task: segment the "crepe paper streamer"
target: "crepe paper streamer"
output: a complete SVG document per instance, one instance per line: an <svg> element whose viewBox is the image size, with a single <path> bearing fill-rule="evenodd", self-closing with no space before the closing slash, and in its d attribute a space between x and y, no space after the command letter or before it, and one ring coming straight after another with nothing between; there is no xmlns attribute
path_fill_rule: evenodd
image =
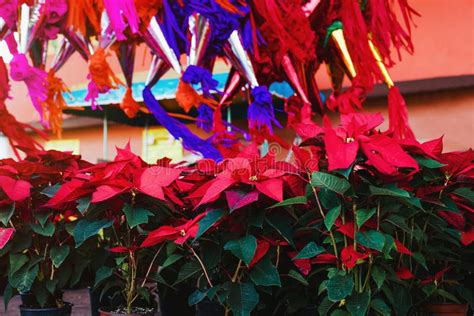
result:
<svg viewBox="0 0 474 316"><path fill-rule="evenodd" d="M116 35L118 40L122 41L127 39L123 32L124 32L127 26L129 26L132 33L136 35L139 31L139 17L136 9L133 0L103 0L105 8L111 23L111 25Z"/></svg>
<svg viewBox="0 0 474 316"><path fill-rule="evenodd" d="M389 89L388 96L388 103L389 125L389 130L393 132L394 138L399 139L413 139L415 138L414 134L409 125L408 118L408 111L406 103L403 97L400 92L398 87L393 86Z"/></svg>
<svg viewBox="0 0 474 316"><path fill-rule="evenodd" d="M273 106L272 101L272 96L268 90L266 86L259 86L252 89L251 93L253 100L248 109L248 121L250 130L260 130L266 127L271 135L273 132L272 123L279 127L282 127L279 123L275 118Z"/></svg>
<svg viewBox="0 0 474 316"><path fill-rule="evenodd" d="M163 32L163 34L169 46L174 52L176 56L180 56L184 51L184 45L179 45L177 39L179 39L181 43L186 43L187 39L185 33L180 25L178 20L172 7L168 0L163 0L162 4L163 8L163 14L162 21L159 23Z"/></svg>
<svg viewBox="0 0 474 316"><path fill-rule="evenodd" d="M0 0L0 18L3 18L7 26L11 29L15 28L17 20L18 2L17 0Z"/></svg>
<svg viewBox="0 0 474 316"><path fill-rule="evenodd" d="M47 98L43 104L43 109L45 116L49 122L49 126L51 130L58 138L62 137L63 109L65 109L67 106L62 93L70 92L66 85L64 84L63 80L57 77L53 68L48 73L47 79L48 87Z"/></svg>
<svg viewBox="0 0 474 316"><path fill-rule="evenodd" d="M400 52L402 48L412 55L414 48L411 37L411 33L412 15L421 15L409 6L407 0L401 0L392 2L384 0L368 0L369 10L365 10L369 16L368 27L371 34L371 38L379 50L383 60L389 67L395 64L391 57L390 53L392 46L396 49L399 59L401 59ZM401 12L403 17L405 26L403 27L397 19L397 11ZM398 2L399 8L392 7Z"/></svg>
<svg viewBox="0 0 474 316"><path fill-rule="evenodd" d="M232 6L239 10L238 14L228 11L228 6L224 4L225 8L218 3L223 1L213 0L190 0L188 3L189 7L209 20L211 31L211 39L209 44L207 56L212 57L223 54L222 48L229 37L231 33L239 28L243 19L250 13L250 7L246 5L243 5L237 1L231 1Z"/></svg>
<svg viewBox="0 0 474 316"><path fill-rule="evenodd" d="M124 85L120 80L115 74L110 67L106 59L108 55L103 48L98 48L94 54L90 57L89 64L89 72L88 79L92 80L88 83L88 93L85 99L87 101L91 101L91 105L93 109L97 108L96 100L100 92L101 93L105 93L112 89L118 88L118 85Z"/></svg>
<svg viewBox="0 0 474 316"><path fill-rule="evenodd" d="M143 91L143 98L144 102L150 110L158 122L169 131L171 135L177 139L181 139L184 148L190 151L202 153L203 157L219 161L223 159L221 153L206 140L201 139L190 131L186 126L186 125L171 117L155 98L151 92L150 87L146 87Z"/></svg>
<svg viewBox="0 0 474 316"><path fill-rule="evenodd" d="M209 70L198 66L190 65L183 74L179 82L176 94L176 101L187 113L193 107L197 108L203 103L209 105L217 105L217 102L211 99L211 91L217 91L218 81L213 79ZM200 84L203 95L199 95L192 86L193 85Z"/></svg>
<svg viewBox="0 0 474 316"><path fill-rule="evenodd" d="M41 7L41 15L39 20L34 27L32 39L38 39L46 41L56 39L58 34L63 26L63 22L68 11L68 4L66 0L49 0L44 3Z"/></svg>
<svg viewBox="0 0 474 316"><path fill-rule="evenodd" d="M43 125L47 126L47 123L44 119L42 103L47 99L47 92L48 92L46 84L47 73L43 70L30 66L26 57L24 54L14 54L10 64L10 75L13 80L18 81L23 81L26 85L34 107L39 114Z"/></svg>
<svg viewBox="0 0 474 316"><path fill-rule="evenodd" d="M205 104L201 104L198 108L198 116L196 122L196 126L207 132L211 132L213 129L214 122L213 124L214 110Z"/></svg>
<svg viewBox="0 0 474 316"><path fill-rule="evenodd" d="M74 31L79 31L83 36L87 35L87 25L91 26L96 34L100 33L100 9L96 0L68 0L69 7L68 11L67 24L68 27L72 27Z"/></svg>
<svg viewBox="0 0 474 316"><path fill-rule="evenodd" d="M162 1L160 0L135 0L135 7L139 18L141 23L140 22L140 27L142 31L146 30L150 21L153 16L155 16L160 8Z"/></svg>
<svg viewBox="0 0 474 316"><path fill-rule="evenodd" d="M120 105L120 107L126 115L130 118L134 118L138 112L140 108L139 104L133 99L132 95L132 91L130 87L127 87L127 88L122 101Z"/></svg>

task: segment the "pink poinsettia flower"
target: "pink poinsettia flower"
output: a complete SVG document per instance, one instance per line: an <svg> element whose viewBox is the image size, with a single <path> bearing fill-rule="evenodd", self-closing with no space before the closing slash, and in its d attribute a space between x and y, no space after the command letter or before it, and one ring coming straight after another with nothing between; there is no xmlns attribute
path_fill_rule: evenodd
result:
<svg viewBox="0 0 474 316"><path fill-rule="evenodd" d="M13 228L1 228L0 226L0 250L3 249L8 242L12 237L15 231Z"/></svg>

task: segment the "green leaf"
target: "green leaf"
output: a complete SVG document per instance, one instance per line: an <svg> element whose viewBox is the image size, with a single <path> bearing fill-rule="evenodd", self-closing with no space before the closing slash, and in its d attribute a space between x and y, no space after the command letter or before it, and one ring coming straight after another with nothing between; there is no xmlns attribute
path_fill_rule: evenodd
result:
<svg viewBox="0 0 474 316"><path fill-rule="evenodd" d="M28 265L25 265L10 277L9 281L12 286L17 289L20 293L24 293L29 292L31 288L37 275L38 275L39 267L38 265L34 265L31 269L28 269Z"/></svg>
<svg viewBox="0 0 474 316"><path fill-rule="evenodd" d="M130 228L133 228L139 225L148 223L148 217L154 215L153 213L141 207L133 208L128 204L125 204L122 210L126 216L127 222Z"/></svg>
<svg viewBox="0 0 474 316"><path fill-rule="evenodd" d="M175 285L193 276L199 272L201 271L201 267L198 262L193 261L189 261L184 264L181 268L178 274L178 276L174 284Z"/></svg>
<svg viewBox="0 0 474 316"><path fill-rule="evenodd" d="M317 187L326 188L332 191L342 195L350 188L350 183L346 180L342 178L326 173L316 171L312 174L311 181L312 185Z"/></svg>
<svg viewBox="0 0 474 316"><path fill-rule="evenodd" d="M349 275L336 275L328 280L327 285L328 299L334 302L340 301L351 294L354 286L353 278Z"/></svg>
<svg viewBox="0 0 474 316"><path fill-rule="evenodd" d="M356 212L356 221L357 225L359 228L363 226L364 223L368 220L376 213L376 209L374 208L370 208L372 209L358 209Z"/></svg>
<svg viewBox="0 0 474 316"><path fill-rule="evenodd" d="M9 303L11 299L13 296L14 289L8 282L7 284L3 294L4 310L6 312L8 308Z"/></svg>
<svg viewBox="0 0 474 316"><path fill-rule="evenodd" d="M111 227L113 223L113 220L108 220L104 219L92 222L91 222L86 219L81 219L77 224L75 228L73 233L76 244L76 249L89 238L99 233L100 230L106 228Z"/></svg>
<svg viewBox="0 0 474 316"><path fill-rule="evenodd" d="M31 291L34 296L36 300L39 304L41 308L44 308L47 302L49 294L47 290L43 285L42 283L35 283L33 286Z"/></svg>
<svg viewBox="0 0 474 316"><path fill-rule="evenodd" d="M173 254L169 256L168 256L165 261L162 265L162 267L163 269L171 265L179 260L184 256L181 255Z"/></svg>
<svg viewBox="0 0 474 316"><path fill-rule="evenodd" d="M62 245L64 246L57 247L53 247L51 250L50 255L53 265L57 268L61 265L69 254L70 250L68 245Z"/></svg>
<svg viewBox="0 0 474 316"><path fill-rule="evenodd" d="M259 294L251 283L230 283L229 286L228 303L232 311L234 316L250 316L252 312L259 303Z"/></svg>
<svg viewBox="0 0 474 316"><path fill-rule="evenodd" d="M340 309L338 309L336 310L331 313L331 316L346 316L350 315L350 313L346 312L347 311Z"/></svg>
<svg viewBox="0 0 474 316"><path fill-rule="evenodd" d="M416 157L416 161L417 161L419 165L430 169L435 169L440 168L446 165L439 162L435 160L427 158L421 156L417 156L419 157Z"/></svg>
<svg viewBox="0 0 474 316"><path fill-rule="evenodd" d="M110 277L113 275L114 268L106 266L101 266L96 272L94 287L97 287L101 282Z"/></svg>
<svg viewBox="0 0 474 316"><path fill-rule="evenodd" d="M314 242L309 242L292 260L312 258L324 252L325 250L323 247L319 246Z"/></svg>
<svg viewBox="0 0 474 316"><path fill-rule="evenodd" d="M382 299L376 298L371 301L370 306L371 308L380 314L384 316L388 316L392 315L390 307L388 306L387 305Z"/></svg>
<svg viewBox="0 0 474 316"><path fill-rule="evenodd" d="M383 234L381 232L371 230L373 231L361 232L357 232L355 236L355 240L360 244L363 246L380 251L382 251L385 243L385 238Z"/></svg>
<svg viewBox="0 0 474 316"><path fill-rule="evenodd" d="M256 286L276 286L281 287L281 282L280 277L278 271L268 258L261 261L252 268L250 274L250 278Z"/></svg>
<svg viewBox="0 0 474 316"><path fill-rule="evenodd" d="M367 291L362 293L356 293L350 296L346 301L346 305L347 309L350 313L353 316L365 316L368 309L369 304L370 300L370 295Z"/></svg>
<svg viewBox="0 0 474 316"><path fill-rule="evenodd" d="M44 236L51 237L53 236L55 231L55 227L53 223L51 221L47 221L44 226L42 226L39 224L30 224L33 231L38 234Z"/></svg>
<svg viewBox="0 0 474 316"><path fill-rule="evenodd" d="M145 287L139 287L137 290L137 292L141 298L143 298L146 302L147 304L151 304L151 302L150 289L149 289Z"/></svg>
<svg viewBox="0 0 474 316"><path fill-rule="evenodd" d="M453 191L453 193L466 199L472 203L474 203L474 190L471 189L467 187L460 187L462 188L457 188L457 189Z"/></svg>
<svg viewBox="0 0 474 316"><path fill-rule="evenodd" d="M335 303L335 302L330 301L326 296L320 304L319 303L318 310L319 316L326 316L329 311Z"/></svg>
<svg viewBox="0 0 474 316"><path fill-rule="evenodd" d="M414 252L413 254L413 258L427 271L428 271L428 266L427 268L425 257L421 254L423 253L418 252Z"/></svg>
<svg viewBox="0 0 474 316"><path fill-rule="evenodd" d="M191 306L195 305L202 301L207 295L207 291L202 291L198 289L192 293L188 298L188 305Z"/></svg>
<svg viewBox="0 0 474 316"><path fill-rule="evenodd" d="M52 214L51 212L35 212L34 215L35 218L37 219L41 226L44 226L47 221Z"/></svg>
<svg viewBox="0 0 474 316"><path fill-rule="evenodd" d="M53 279L51 280L49 279L45 281L45 286L48 291L51 295L54 295L56 291L56 287L58 283L58 281L57 279Z"/></svg>
<svg viewBox="0 0 474 316"><path fill-rule="evenodd" d="M60 184L54 184L56 185L46 187L46 188L41 191L41 194L45 195L49 198L51 198L57 193L61 186Z"/></svg>
<svg viewBox="0 0 474 316"><path fill-rule="evenodd" d="M13 204L1 209L0 210L0 221L4 226L8 226L8 224L14 212L15 208L15 203L13 203Z"/></svg>
<svg viewBox="0 0 474 316"><path fill-rule="evenodd" d="M340 214L341 210L341 205L337 205L336 207L330 209L326 215L326 216L324 219L324 223L327 229L327 230L331 230L332 227L335 221Z"/></svg>
<svg viewBox="0 0 474 316"><path fill-rule="evenodd" d="M251 235L247 235L239 239L231 240L227 242L224 246L224 250L228 250L232 252L236 257L240 259L248 266L254 256L256 249L257 245L257 241L255 237Z"/></svg>
<svg viewBox="0 0 474 316"><path fill-rule="evenodd" d="M308 286L309 284L301 274L294 270L290 270L288 274L288 276L298 281L305 286Z"/></svg>
<svg viewBox="0 0 474 316"><path fill-rule="evenodd" d="M261 228L263 227L263 223L265 219L265 209L252 209L252 213L251 211L249 217L248 222L249 226L258 227L256 228Z"/></svg>
<svg viewBox="0 0 474 316"><path fill-rule="evenodd" d="M268 209L279 207L287 206L291 205L300 204L307 204L307 198L304 196L298 196L296 197L290 198L283 201L275 204L267 208Z"/></svg>
<svg viewBox="0 0 474 316"><path fill-rule="evenodd" d="M25 265L28 261L28 257L26 255L22 254L10 254L9 259L9 268L8 275L10 276L12 275Z"/></svg>
<svg viewBox="0 0 474 316"><path fill-rule="evenodd" d="M199 221L198 225L199 225L198 231L194 239L195 242L197 240L208 230L226 214L225 210L217 209L215 210L210 211Z"/></svg>
<svg viewBox="0 0 474 316"><path fill-rule="evenodd" d="M410 198L410 194L406 191L398 188L393 184L389 185L385 186L387 187L378 187L370 185L369 188L372 195L397 197Z"/></svg>
<svg viewBox="0 0 474 316"><path fill-rule="evenodd" d="M278 212L276 212L272 214L269 214L266 218L267 223L275 229L292 247L294 247L293 234L293 230L292 228L288 217Z"/></svg>
<svg viewBox="0 0 474 316"><path fill-rule="evenodd" d="M374 281L379 289L381 288L384 283L386 276L386 271L379 267L380 266L373 265L372 268L371 276Z"/></svg>
<svg viewBox="0 0 474 316"><path fill-rule="evenodd" d="M459 300L452 294L443 289L437 289L436 292L439 295L447 299L452 302L459 304L461 304Z"/></svg>
<svg viewBox="0 0 474 316"><path fill-rule="evenodd" d="M89 197L83 197L85 198L81 198L76 201L77 202L77 206L76 206L78 211L82 214L84 214L87 210L89 207L91 203L91 198Z"/></svg>

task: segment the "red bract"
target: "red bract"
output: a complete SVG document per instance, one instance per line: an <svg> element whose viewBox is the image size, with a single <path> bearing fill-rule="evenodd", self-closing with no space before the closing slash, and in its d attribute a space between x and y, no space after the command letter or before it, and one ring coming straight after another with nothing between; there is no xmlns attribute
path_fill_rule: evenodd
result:
<svg viewBox="0 0 474 316"><path fill-rule="evenodd" d="M4 248L4 247L11 238L13 235L15 230L12 228L1 228L0 226L0 250Z"/></svg>
<svg viewBox="0 0 474 316"><path fill-rule="evenodd" d="M461 242L464 246L468 246L472 243L474 242L474 229L472 226L468 231L462 232L461 231L461 236L460 240Z"/></svg>
<svg viewBox="0 0 474 316"><path fill-rule="evenodd" d="M5 193L12 201L20 201L26 199L30 194L31 184L27 181L16 179L6 176L0 176L0 187Z"/></svg>
<svg viewBox="0 0 474 316"><path fill-rule="evenodd" d="M268 251L270 247L270 243L264 240L260 239L258 239L257 242L257 247L253 258L249 264L248 267L250 268L259 262L265 255Z"/></svg>
<svg viewBox="0 0 474 316"><path fill-rule="evenodd" d="M155 230L150 232L146 238L140 246L141 247L150 247L158 244L165 241L173 241L177 244L181 245L185 242L190 238L194 238L198 231L199 227L198 222L201 218L205 216L205 212L197 216L191 220L189 220L184 224L176 227L170 226L162 226Z"/></svg>
<svg viewBox="0 0 474 316"><path fill-rule="evenodd" d="M407 280L412 279L415 277L411 271L408 268L404 267L400 267L396 272L397 277L402 280Z"/></svg>
<svg viewBox="0 0 474 316"><path fill-rule="evenodd" d="M168 186L180 176L181 170L177 169L163 167L157 166L152 167L145 169L136 183L136 186L141 192L153 197L164 200L163 186L164 187Z"/></svg>
<svg viewBox="0 0 474 316"><path fill-rule="evenodd" d="M334 129L326 123L325 135L324 139L329 166L329 171L348 168L355 160L360 148L367 158L366 164L371 165L383 174L392 175L398 173L398 168L411 168L417 170L418 166L417 162L402 149L396 140L386 135L376 133L374 129L382 123L384 118L379 114L369 114L354 113L341 116L341 127Z"/></svg>
<svg viewBox="0 0 474 316"><path fill-rule="evenodd" d="M335 255L327 253L323 253L325 254L321 254L312 259L311 262L313 264L333 264L337 263L337 259Z"/></svg>
<svg viewBox="0 0 474 316"><path fill-rule="evenodd" d="M474 177L474 152L471 148L470 150L463 152L454 152L442 154L440 158L443 163L448 166L442 167L442 171L450 177L463 175L470 177Z"/></svg>
<svg viewBox="0 0 474 316"><path fill-rule="evenodd" d="M350 245L342 249L341 254L341 260L343 264L344 265L349 269L354 268L358 261L366 258L370 255L366 254L360 253L355 250L353 245Z"/></svg>
<svg viewBox="0 0 474 316"><path fill-rule="evenodd" d="M399 241L395 239L395 244L397 252L408 255L413 256L413 253L407 248Z"/></svg>
<svg viewBox="0 0 474 316"><path fill-rule="evenodd" d="M240 183L254 186L260 192L275 200L280 201L283 199L283 181L281 176L286 172L274 168L276 165L272 157L255 160L251 160L247 158L239 157L231 159L227 159L220 164L223 170L222 172L218 173L215 179L211 180L205 191L202 188L203 196L201 200L197 206L215 201L223 191L232 186Z"/></svg>
<svg viewBox="0 0 474 316"><path fill-rule="evenodd" d="M435 275L430 276L427 278L421 281L421 284L428 284L433 282L437 282L441 281L441 280L447 271L448 272L451 268L452 267L447 267L435 273Z"/></svg>

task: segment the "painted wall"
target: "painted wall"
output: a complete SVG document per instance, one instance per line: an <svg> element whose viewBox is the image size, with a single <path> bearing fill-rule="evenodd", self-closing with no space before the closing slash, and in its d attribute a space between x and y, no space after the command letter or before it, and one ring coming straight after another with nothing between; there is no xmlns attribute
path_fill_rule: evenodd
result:
<svg viewBox="0 0 474 316"><path fill-rule="evenodd" d="M412 56L402 53L403 61L390 70L392 77L396 81L474 74L474 3L470 0L410 0L411 5L423 16L414 20L418 27L413 29L413 38L416 53ZM410 121L418 137L426 140L445 135L445 150L461 150L474 146L472 138L474 134L474 91L459 90L411 96L407 98L410 112ZM80 139L80 150L86 159L93 161L102 157L102 127L98 126L92 128L66 130L63 138ZM27 91L23 84L12 83L12 99L8 101L8 107L21 121L30 122L38 119L27 96ZM117 125L109 127L109 159L115 145L123 146L130 138L135 152L142 152L142 129ZM76 53L71 59L58 73L72 89L82 88L86 85L87 65ZM142 46L137 53L135 68L135 81L144 80L150 59L148 50ZM385 112L386 100L379 99L369 101L367 110ZM323 68L318 74L321 89L328 88L329 83ZM120 72L115 56L110 58L113 68ZM171 71L165 78L176 77ZM224 69L219 64L218 69Z"/></svg>

